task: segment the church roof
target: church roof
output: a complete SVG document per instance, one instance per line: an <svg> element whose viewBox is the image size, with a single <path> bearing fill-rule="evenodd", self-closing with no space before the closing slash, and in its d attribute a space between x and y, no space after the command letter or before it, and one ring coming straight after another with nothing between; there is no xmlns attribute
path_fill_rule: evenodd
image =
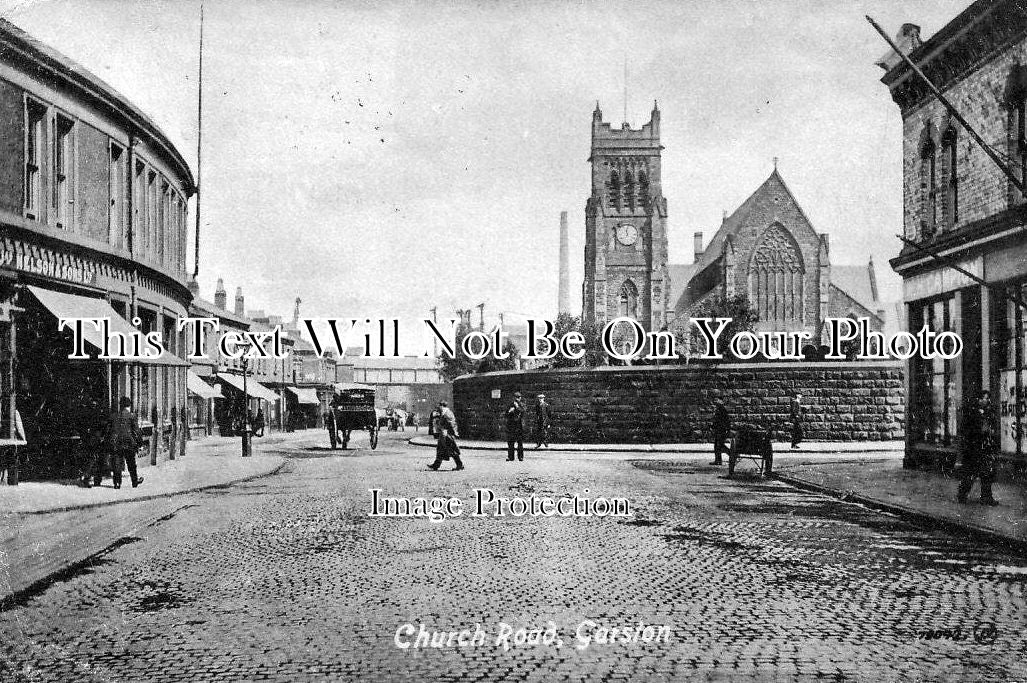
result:
<svg viewBox="0 0 1027 683"><path fill-rule="evenodd" d="M870 311L876 313L881 306L874 294L872 281L870 275L869 266L832 265L830 275L831 284L839 289Z"/></svg>
<svg viewBox="0 0 1027 683"><path fill-rule="evenodd" d="M806 221L811 227L812 224L779 173L776 167L767 179L730 215L726 217L706 248L702 256L696 264L692 274L699 273L720 257L727 236L736 232L738 228L744 224L746 219L754 208L761 197L776 187L784 191Z"/></svg>

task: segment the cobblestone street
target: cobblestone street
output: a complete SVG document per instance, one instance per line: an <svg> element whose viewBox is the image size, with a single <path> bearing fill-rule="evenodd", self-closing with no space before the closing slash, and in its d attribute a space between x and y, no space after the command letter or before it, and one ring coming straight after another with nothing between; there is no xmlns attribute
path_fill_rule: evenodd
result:
<svg viewBox="0 0 1027 683"><path fill-rule="evenodd" d="M178 498L186 507L0 615L0 681L602 680L606 681L737 680L1027 680L1027 560L909 525L893 517L754 477L728 480L702 456L672 457L529 451L524 463L507 463L501 453L467 452L464 472L425 470L431 451L406 445L408 434L385 434L378 450L327 451L321 431L304 444L266 447L290 459L281 473L255 481ZM473 488L489 487L499 496L615 496L629 499L635 517L458 517L440 521L368 517L371 487L389 496L472 498ZM485 630L485 644L477 647L398 648L396 631L407 623L434 631ZM555 624L555 642L495 644L502 628L546 629ZM666 642L620 642L639 633L638 625L669 626ZM629 629L605 644L603 626Z"/></svg>

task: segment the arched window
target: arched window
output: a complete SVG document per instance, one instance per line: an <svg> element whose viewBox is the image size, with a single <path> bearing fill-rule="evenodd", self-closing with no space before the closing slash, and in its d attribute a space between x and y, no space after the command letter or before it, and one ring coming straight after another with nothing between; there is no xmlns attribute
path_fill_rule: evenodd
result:
<svg viewBox="0 0 1027 683"><path fill-rule="evenodd" d="M957 134L955 128L949 126L942 137L942 149L945 184L945 227L950 230L959 222L959 204L958 197Z"/></svg>
<svg viewBox="0 0 1027 683"><path fill-rule="evenodd" d="M926 127L922 136L920 151L921 167L920 171L921 181L921 238L928 239L933 236L936 228L936 204L937 190L936 186L937 170L936 148L933 138L932 127Z"/></svg>
<svg viewBox="0 0 1027 683"><path fill-rule="evenodd" d="M1013 66L1007 78L1004 100L1008 109L1007 146L1007 154L1021 182L1027 182L1027 66L1017 64ZM1010 182L1009 193L1010 204L1022 203L1027 194L1018 190Z"/></svg>
<svg viewBox="0 0 1027 683"><path fill-rule="evenodd" d="M637 320L638 290L631 280L626 280L622 286L620 292L620 302L619 315L632 318Z"/></svg>
<svg viewBox="0 0 1027 683"><path fill-rule="evenodd" d="M608 192L608 199L610 206L617 207L620 202L620 179L617 170L612 170L610 176L607 186Z"/></svg>
<svg viewBox="0 0 1027 683"><path fill-rule="evenodd" d="M802 257L798 247L791 235L780 224L774 224L765 231L752 257L749 268L749 295L761 322L770 323L780 329L805 324L804 296L804 269Z"/></svg>
<svg viewBox="0 0 1027 683"><path fill-rule="evenodd" d="M643 171L639 171L638 178L638 187L639 203L644 206L647 205L649 197L649 183L647 174Z"/></svg>

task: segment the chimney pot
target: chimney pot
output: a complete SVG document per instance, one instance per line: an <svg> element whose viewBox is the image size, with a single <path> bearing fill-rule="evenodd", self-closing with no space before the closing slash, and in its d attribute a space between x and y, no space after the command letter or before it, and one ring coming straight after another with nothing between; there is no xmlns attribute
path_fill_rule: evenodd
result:
<svg viewBox="0 0 1027 683"><path fill-rule="evenodd" d="M698 262L704 254L703 237L704 232L700 231L694 232L694 244L695 262Z"/></svg>

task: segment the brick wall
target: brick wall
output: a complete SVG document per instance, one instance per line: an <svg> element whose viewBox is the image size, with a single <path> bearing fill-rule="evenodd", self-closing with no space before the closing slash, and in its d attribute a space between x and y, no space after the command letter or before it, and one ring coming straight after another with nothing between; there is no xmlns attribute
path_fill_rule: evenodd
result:
<svg viewBox="0 0 1027 683"><path fill-rule="evenodd" d="M959 202L959 217L954 227L945 226L944 217L944 171L941 139L950 119L943 105L931 96L925 103L903 115L903 182L905 234L910 237L918 236L921 226L924 191L921 184L921 165L920 144L925 126L933 124L938 158L937 167L937 230L944 232L1002 211L1009 207L1009 182L996 165L955 121L951 121L958 131L957 152L957 171ZM976 129L985 141L1001 154L1009 152L1009 108L1005 103L1005 90L1012 71L1027 60L1027 41L1020 41L982 65L968 76L952 85L945 93L955 107Z"/></svg>
<svg viewBox="0 0 1027 683"><path fill-rule="evenodd" d="M476 439L505 439L504 413L515 391L521 391L530 410L524 426L533 429L533 407L537 393L545 393L554 410L555 442L612 443L653 442L658 444L708 441L713 397L722 396L735 424L745 422L773 430L776 439L785 439L790 431L789 404L792 391L800 391L807 406L806 438L810 440L843 441L877 441L903 438L904 408L903 369L890 362L854 362L846 363L731 364L715 366L614 367L533 372L512 371L469 376L454 381L453 402L461 436ZM492 398L495 389L502 395Z"/></svg>

